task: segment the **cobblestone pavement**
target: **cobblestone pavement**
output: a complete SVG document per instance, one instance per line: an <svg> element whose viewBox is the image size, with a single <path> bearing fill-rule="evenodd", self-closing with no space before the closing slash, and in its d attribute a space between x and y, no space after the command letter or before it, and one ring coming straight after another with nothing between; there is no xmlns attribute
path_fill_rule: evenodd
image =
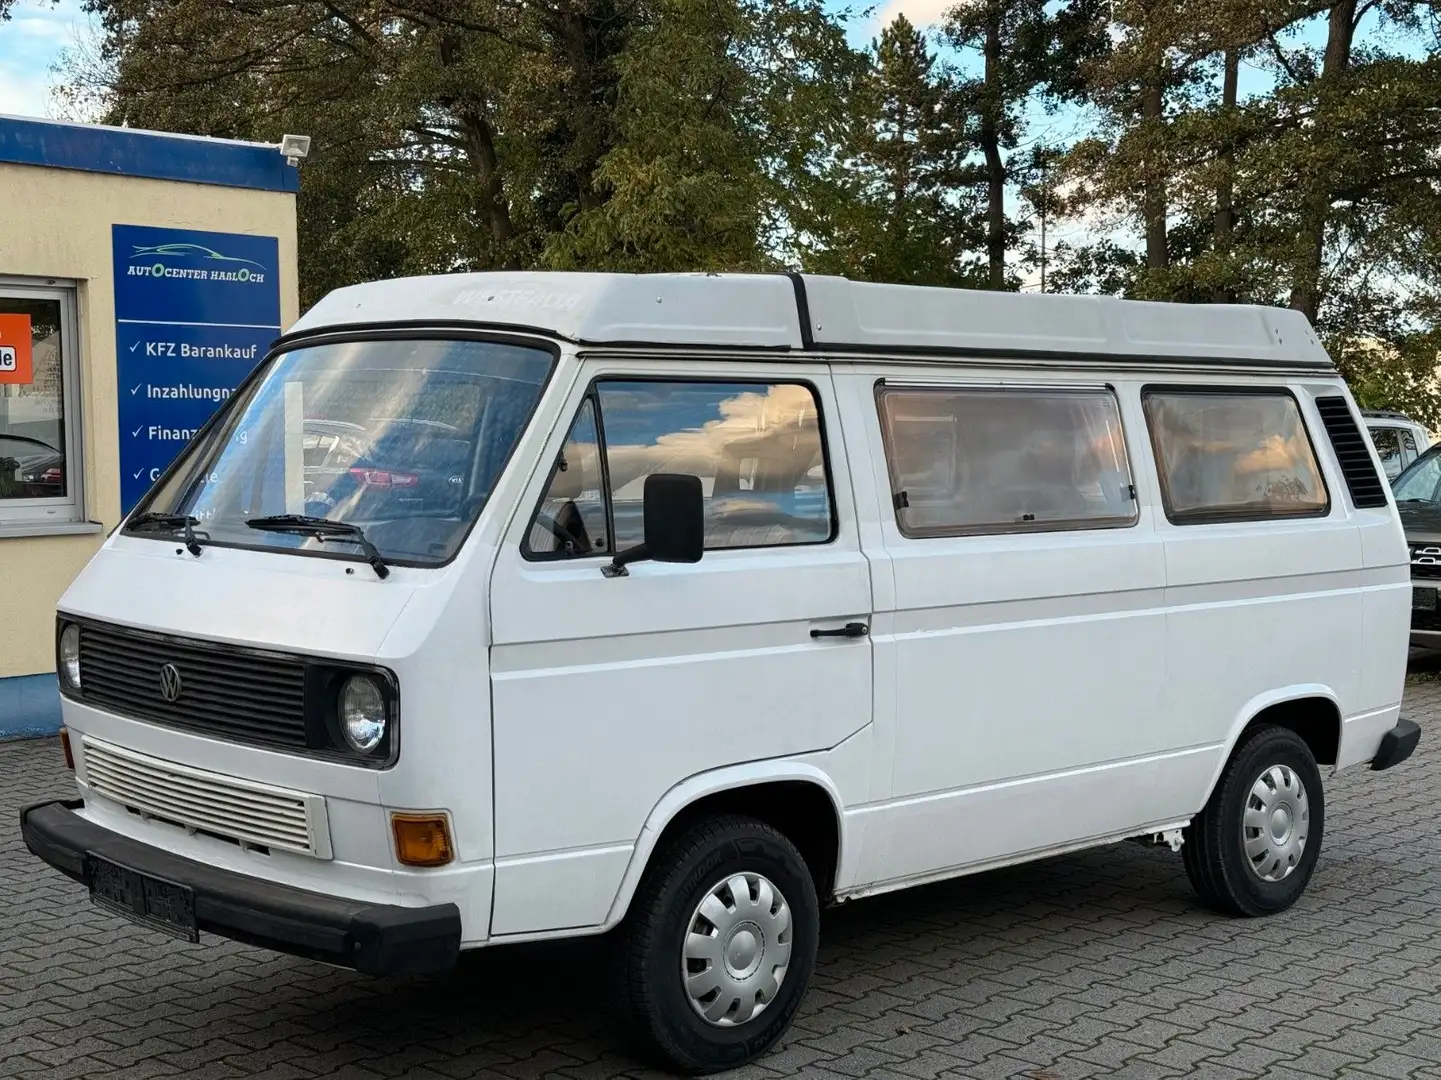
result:
<svg viewBox="0 0 1441 1080"><path fill-rule="evenodd" d="M1198 908L1176 855L1127 844L842 907L827 915L817 973L807 1004L780 1050L740 1074L748 1077L1071 1078L1441 1077L1441 746L1430 734L1413 760L1383 775L1359 771L1329 783L1326 845L1309 892L1292 911L1268 920L1226 920ZM179 943L113 918L90 906L81 888L29 856L18 838L16 809L25 802L71 791L55 740L0 744L0 1077L147 1077L635 1077L648 1075L627 1058L610 1027L594 943L472 955L449 977L377 980L208 938L201 946ZM1406 714L1441 732L1441 681L1413 686Z"/></svg>

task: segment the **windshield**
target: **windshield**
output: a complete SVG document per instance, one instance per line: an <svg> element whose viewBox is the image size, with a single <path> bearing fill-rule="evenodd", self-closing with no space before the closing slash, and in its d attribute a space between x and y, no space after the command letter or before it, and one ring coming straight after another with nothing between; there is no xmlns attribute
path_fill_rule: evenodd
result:
<svg viewBox="0 0 1441 1080"><path fill-rule="evenodd" d="M553 354L544 348L477 340L370 340L295 348L274 356L263 375L230 400L218 423L188 447L175 471L142 501L132 521L147 513L194 516L197 534L211 542L259 548L318 550L360 556L357 545L250 528L246 521L279 514L301 514L358 526L386 561L435 566L453 557L480 511L535 408L553 365Z"/></svg>
<svg viewBox="0 0 1441 1080"><path fill-rule="evenodd" d="M1441 448L1426 453L1394 481L1394 496L1397 502L1417 502L1436 503L1438 499L1438 489L1441 485L1441 456Z"/></svg>

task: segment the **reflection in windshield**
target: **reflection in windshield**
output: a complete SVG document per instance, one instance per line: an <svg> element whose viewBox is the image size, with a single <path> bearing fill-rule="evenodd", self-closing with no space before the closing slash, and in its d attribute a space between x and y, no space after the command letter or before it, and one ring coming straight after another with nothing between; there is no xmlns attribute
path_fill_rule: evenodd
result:
<svg viewBox="0 0 1441 1080"><path fill-rule="evenodd" d="M361 526L385 560L439 563L452 557L483 505L536 405L552 365L552 355L544 349L482 341L366 341L301 347L276 356L263 377L234 399L212 431L190 447L176 470L138 510L191 515L203 522L213 541L254 547L317 548L314 537L251 531L245 521L282 514L298 514Z"/></svg>

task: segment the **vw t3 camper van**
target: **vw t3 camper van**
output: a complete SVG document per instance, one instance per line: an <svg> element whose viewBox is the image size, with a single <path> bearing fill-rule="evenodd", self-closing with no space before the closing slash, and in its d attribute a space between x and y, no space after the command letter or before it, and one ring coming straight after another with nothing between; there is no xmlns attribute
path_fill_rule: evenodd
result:
<svg viewBox="0 0 1441 1080"><path fill-rule="evenodd" d="M76 798L23 810L25 843L118 914L194 941L203 931L375 974L449 969L463 950L579 935L612 935L617 1000L643 1048L671 1068L702 1073L755 1060L782 1037L808 987L823 905L1130 838L1170 844L1203 901L1230 916L1275 915L1296 902L1312 876L1327 821L1323 772L1403 762L1420 732L1400 716L1412 586L1399 517L1352 398L1303 316L1289 311L896 287L817 277L497 274L388 281L335 291L299 321L155 485L62 598L55 639ZM379 451L401 437L430 447L425 462Z"/></svg>

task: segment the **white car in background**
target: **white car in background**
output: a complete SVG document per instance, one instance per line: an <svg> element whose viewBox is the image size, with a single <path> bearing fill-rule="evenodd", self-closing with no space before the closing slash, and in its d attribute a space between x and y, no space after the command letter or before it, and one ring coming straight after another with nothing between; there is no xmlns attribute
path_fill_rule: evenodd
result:
<svg viewBox="0 0 1441 1080"><path fill-rule="evenodd" d="M1383 411L1363 411L1362 415L1377 451L1387 479L1392 482L1434 442L1429 432L1423 425L1400 413Z"/></svg>

